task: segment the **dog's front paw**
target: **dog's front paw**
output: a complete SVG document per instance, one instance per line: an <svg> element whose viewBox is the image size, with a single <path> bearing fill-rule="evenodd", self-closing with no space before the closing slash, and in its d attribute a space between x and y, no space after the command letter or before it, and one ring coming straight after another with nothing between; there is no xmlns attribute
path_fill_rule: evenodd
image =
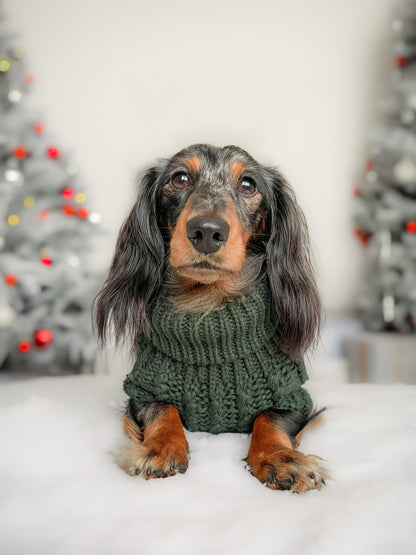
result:
<svg viewBox="0 0 416 555"><path fill-rule="evenodd" d="M256 453L250 452L246 460L250 472L262 483L271 489L282 490L290 490L299 493L314 489L321 489L329 475L327 469L321 464L322 460L320 457L313 455L305 455L298 451L291 449L282 449L268 453Z"/></svg>
<svg viewBox="0 0 416 555"><path fill-rule="evenodd" d="M121 448L119 455L117 458L117 463L128 475L139 475L146 479L159 478L163 478L186 472L189 458L188 451L188 446L186 442L177 443L171 442L161 443L154 441L144 442L140 445L131 445Z"/></svg>

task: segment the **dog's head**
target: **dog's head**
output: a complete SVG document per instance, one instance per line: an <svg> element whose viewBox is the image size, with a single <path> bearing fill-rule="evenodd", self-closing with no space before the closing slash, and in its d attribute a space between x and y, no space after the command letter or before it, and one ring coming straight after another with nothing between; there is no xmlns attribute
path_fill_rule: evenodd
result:
<svg viewBox="0 0 416 555"><path fill-rule="evenodd" d="M163 178L166 183L163 188L160 217L169 228L168 263L179 276L196 283L207 284L232 281L242 269L245 262L247 245L251 237L260 231L264 222L264 208L261 194L257 186L256 163L247 153L234 147L216 149L212 147L196 145L179 153L170 160Z"/></svg>
<svg viewBox="0 0 416 555"><path fill-rule="evenodd" d="M273 303L283 336L286 351L293 355L302 354L317 337L321 312L321 306L314 279L309 253L309 243L305 219L288 184L277 170L260 165L245 151L234 146L219 148L208 145L192 145L152 168L144 175L136 203L121 229L108 278L96 301L97 325L100 339L105 341L110 323L117 340L126 335L135 343L145 324L146 306L167 286L172 297L181 299L182 308L206 310L234 297L245 295L259 274L267 273Z"/></svg>

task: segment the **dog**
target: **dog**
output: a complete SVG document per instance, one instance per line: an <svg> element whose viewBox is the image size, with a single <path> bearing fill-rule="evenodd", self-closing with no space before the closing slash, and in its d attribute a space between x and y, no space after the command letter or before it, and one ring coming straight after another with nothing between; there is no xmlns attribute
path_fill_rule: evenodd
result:
<svg viewBox="0 0 416 555"><path fill-rule="evenodd" d="M302 454L297 448L305 427L316 420L321 411L314 411L309 394L301 387L307 378L302 356L318 340L322 309L311 262L307 225L292 189L277 169L259 164L244 150L235 146L218 147L196 143L149 169L143 177L136 202L120 231L108 277L95 301L96 325L101 346L110 338L128 341L137 357L136 365L124 382L124 389L129 397L123 417L124 431L132 443L121 451L117 464L129 474L150 478L168 477L187 471L190 451L183 428L193 431L251 433L251 443L245 461L250 472L263 484L272 489L299 492L321 488L329 476L320 457Z"/></svg>

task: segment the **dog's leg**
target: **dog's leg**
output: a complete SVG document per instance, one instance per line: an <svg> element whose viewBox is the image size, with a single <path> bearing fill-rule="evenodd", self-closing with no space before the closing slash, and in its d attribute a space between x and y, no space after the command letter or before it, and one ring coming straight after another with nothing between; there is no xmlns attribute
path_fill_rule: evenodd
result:
<svg viewBox="0 0 416 555"><path fill-rule="evenodd" d="M118 465L126 472L131 475L139 475L146 479L155 478L162 478L185 472L188 466L188 445L178 411L174 406L163 403L152 403L142 404L130 399L127 408L126 415L123 419L124 431L134 444L122 448L117 459Z"/></svg>
<svg viewBox="0 0 416 555"><path fill-rule="evenodd" d="M271 489L286 490L292 490L298 493L313 489L321 489L329 475L327 470L321 464L322 458L312 455L305 455L295 449L299 440L299 435L304 427L308 424L310 418L295 411L274 411L270 410L262 413L254 422L250 448L246 461L252 474L261 482Z"/></svg>

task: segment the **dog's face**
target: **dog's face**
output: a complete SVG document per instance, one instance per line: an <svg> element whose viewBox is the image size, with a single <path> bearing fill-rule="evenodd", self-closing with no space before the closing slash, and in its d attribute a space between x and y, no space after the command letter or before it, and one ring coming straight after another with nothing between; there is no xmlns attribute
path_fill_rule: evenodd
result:
<svg viewBox="0 0 416 555"><path fill-rule="evenodd" d="M163 184L160 202L159 219L161 229L167 229L169 234L168 243L169 247L168 262L175 272L183 278L204 284L221 283L233 280L243 267L246 260L248 243L258 238L265 230L267 211L261 190L265 185L260 166L244 151L235 147L216 148L208 145L196 145L180 152L168 161L160 180Z"/></svg>
<svg viewBox="0 0 416 555"><path fill-rule="evenodd" d="M146 308L162 293L168 295L183 309L205 312L249 293L257 278L266 279L270 288L271 301L288 354L301 354L317 337L321 313L321 306L313 275L306 222L290 186L276 169L261 165L242 149L232 146L220 148L209 145L193 145L148 170L142 180L137 200L121 229L108 279L96 299L97 324L100 340L105 341L109 329L113 329L116 340L130 335L133 347L145 325Z"/></svg>

